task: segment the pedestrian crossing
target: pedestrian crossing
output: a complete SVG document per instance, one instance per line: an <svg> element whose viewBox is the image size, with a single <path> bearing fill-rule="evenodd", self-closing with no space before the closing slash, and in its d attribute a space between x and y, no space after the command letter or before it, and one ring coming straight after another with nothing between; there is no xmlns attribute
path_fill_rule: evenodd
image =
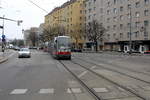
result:
<svg viewBox="0 0 150 100"><path fill-rule="evenodd" d="M8 94L11 95L23 95L33 93L32 91L35 91L31 89L14 89L7 91L9 90L4 90L0 89L0 94L4 93L3 92ZM64 89L64 92L68 94L73 94L71 93L75 94L79 94L84 93L84 90L81 88L77 88L79 87L75 88L68 88ZM56 89L52 88L46 88L48 89L44 88L43 89L39 89L39 90L35 92L38 94L55 94L56 93ZM106 88L94 88L92 89L96 91L95 92L101 93L108 92L110 91Z"/></svg>

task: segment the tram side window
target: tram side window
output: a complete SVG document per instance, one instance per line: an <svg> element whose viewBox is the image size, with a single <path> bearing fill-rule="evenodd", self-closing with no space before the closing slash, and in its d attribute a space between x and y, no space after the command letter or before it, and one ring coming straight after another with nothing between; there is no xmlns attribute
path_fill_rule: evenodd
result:
<svg viewBox="0 0 150 100"><path fill-rule="evenodd" d="M57 40L55 40L54 44L54 48L57 48Z"/></svg>

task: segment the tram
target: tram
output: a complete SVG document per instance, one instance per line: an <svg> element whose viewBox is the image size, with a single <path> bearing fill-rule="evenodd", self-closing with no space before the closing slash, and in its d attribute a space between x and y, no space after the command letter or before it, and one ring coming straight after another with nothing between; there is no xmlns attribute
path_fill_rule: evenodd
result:
<svg viewBox="0 0 150 100"><path fill-rule="evenodd" d="M50 47L50 51L52 56L57 59L67 59L71 60L71 40L69 36L57 36L59 37L55 37L53 41L52 43L51 41Z"/></svg>

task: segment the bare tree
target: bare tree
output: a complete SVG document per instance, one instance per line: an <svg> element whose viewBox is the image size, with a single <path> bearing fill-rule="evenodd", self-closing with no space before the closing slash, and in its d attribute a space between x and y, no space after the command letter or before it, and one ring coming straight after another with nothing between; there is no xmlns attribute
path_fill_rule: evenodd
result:
<svg viewBox="0 0 150 100"><path fill-rule="evenodd" d="M28 40L30 40L31 41L33 46L37 46L36 45L38 41L38 36L36 32L30 32L29 37L28 35Z"/></svg>
<svg viewBox="0 0 150 100"><path fill-rule="evenodd" d="M95 47L96 53L98 50L98 41L101 41L101 43L104 39L104 37L106 30L103 26L102 24L98 23L98 21L94 20L92 22L88 23L88 25L86 27L86 35L90 42L91 41L95 43Z"/></svg>
<svg viewBox="0 0 150 100"><path fill-rule="evenodd" d="M48 26L44 28L43 33L44 34L40 35L40 41L44 42L51 41L55 36L59 36L66 35L66 31L65 27L61 26L51 27L52 26Z"/></svg>
<svg viewBox="0 0 150 100"><path fill-rule="evenodd" d="M79 43L83 38L84 34L84 30L83 26L78 23L73 26L74 28L71 33L71 35L75 41L75 48L79 48Z"/></svg>

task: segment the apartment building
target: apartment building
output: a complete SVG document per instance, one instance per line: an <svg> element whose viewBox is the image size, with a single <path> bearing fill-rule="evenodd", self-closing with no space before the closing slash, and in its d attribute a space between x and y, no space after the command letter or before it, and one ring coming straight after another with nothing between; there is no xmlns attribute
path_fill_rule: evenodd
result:
<svg viewBox="0 0 150 100"><path fill-rule="evenodd" d="M85 19L84 9L85 11L84 6L84 0L71 0L56 8L47 15L45 17L45 25L48 26L54 27L59 26L60 26L64 27L66 31L67 31L65 35L69 35L72 39L73 45L74 48L79 47L77 48L82 48L84 42L84 38L82 36L83 33L82 32L84 26L83 26L85 22L84 17Z"/></svg>
<svg viewBox="0 0 150 100"><path fill-rule="evenodd" d="M107 30L105 41L105 50L112 50L129 51L129 46L130 36L131 36L132 44L132 48L133 50L142 52L143 51L150 50L150 29L149 31L150 25L149 26L150 18L150 1L148 0L87 0L86 3L86 21L87 23L92 20L93 20L93 18L98 20L101 24L102 22L104 26ZM96 11L96 15L95 13ZM131 30L131 34L130 33Z"/></svg>
<svg viewBox="0 0 150 100"><path fill-rule="evenodd" d="M104 21L103 8L104 4L103 6L103 0L86 0L84 4L85 4L85 25L87 25L94 20L98 21L99 23L103 23ZM92 41L88 41L88 38L86 38L86 42L85 46L88 48L94 48L94 43ZM102 51L104 44L105 43L103 43L99 41L98 40L99 49L101 49Z"/></svg>

